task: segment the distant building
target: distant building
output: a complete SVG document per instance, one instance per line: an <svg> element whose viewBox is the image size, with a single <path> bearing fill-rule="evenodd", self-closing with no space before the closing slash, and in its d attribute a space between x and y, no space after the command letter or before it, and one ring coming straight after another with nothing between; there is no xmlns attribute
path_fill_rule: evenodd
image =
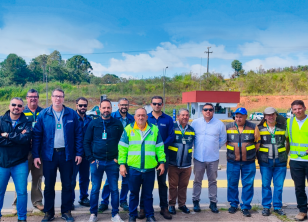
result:
<svg viewBox="0 0 308 222"><path fill-rule="evenodd" d="M182 103L187 103L187 107L190 111L191 118L194 119L198 118L202 116L202 108L205 103L212 103L215 108L214 112L214 116L219 119L232 119L231 112L231 108L236 107L240 100L240 92L222 91L191 91L182 93Z"/></svg>

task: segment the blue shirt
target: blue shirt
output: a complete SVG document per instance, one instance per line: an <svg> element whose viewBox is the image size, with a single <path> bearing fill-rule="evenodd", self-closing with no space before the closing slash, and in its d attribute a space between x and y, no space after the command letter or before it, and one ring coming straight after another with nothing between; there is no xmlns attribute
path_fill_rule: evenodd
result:
<svg viewBox="0 0 308 222"><path fill-rule="evenodd" d="M219 149L226 143L227 139L227 135L224 123L217 119L213 117L208 123L205 121L204 116L193 121L191 126L193 127L195 131L194 154L195 159L201 162L211 162L219 160Z"/></svg>
<svg viewBox="0 0 308 222"><path fill-rule="evenodd" d="M119 111L118 109L116 112L112 112L111 115L114 118L120 120L124 128L131 123L133 123L135 121L133 116L127 112L126 117L126 122L125 126L123 123L124 120L122 116Z"/></svg>
<svg viewBox="0 0 308 222"><path fill-rule="evenodd" d="M89 124L92 120L92 118L88 117L85 113L84 118L82 118L82 117L78 115L78 119L80 124L81 129L82 127L83 136L83 138L85 134Z"/></svg>
<svg viewBox="0 0 308 222"><path fill-rule="evenodd" d="M162 115L157 119L153 116L152 112L148 114L148 122L149 122L157 126L158 126L162 139L164 143L164 148L166 156L169 156L168 146L172 144L175 138L175 136L173 128L174 125L173 120L171 117L162 112Z"/></svg>

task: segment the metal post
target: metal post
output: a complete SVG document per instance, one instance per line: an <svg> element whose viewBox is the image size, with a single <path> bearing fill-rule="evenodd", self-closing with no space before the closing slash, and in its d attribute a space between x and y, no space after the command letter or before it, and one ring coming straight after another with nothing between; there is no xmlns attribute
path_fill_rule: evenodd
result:
<svg viewBox="0 0 308 222"><path fill-rule="evenodd" d="M209 49L212 47L207 47L208 51L203 52L208 54L207 67L207 75L209 72L209 53L213 53L214 52L209 52Z"/></svg>
<svg viewBox="0 0 308 222"><path fill-rule="evenodd" d="M46 107L48 107L48 81L47 74L45 71L46 75ZM49 68L49 74L50 72L50 66Z"/></svg>
<svg viewBox="0 0 308 222"><path fill-rule="evenodd" d="M163 70L164 77L163 80L163 93L164 107L164 113L165 111L165 107L166 103L165 96L165 82L166 70L168 67L168 66L164 69Z"/></svg>

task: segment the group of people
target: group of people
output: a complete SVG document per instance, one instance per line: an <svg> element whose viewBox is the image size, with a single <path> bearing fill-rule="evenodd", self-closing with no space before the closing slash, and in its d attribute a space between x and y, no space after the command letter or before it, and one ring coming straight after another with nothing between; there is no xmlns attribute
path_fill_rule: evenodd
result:
<svg viewBox="0 0 308 222"><path fill-rule="evenodd" d="M123 221L119 215L119 206L129 212L129 221L147 218L147 221L155 221L153 205L153 193L155 178L157 178L161 211L160 214L166 219L171 219L176 212L175 205L178 204L178 209L187 214L191 211L186 207L187 189L193 166L194 177L192 198L194 212L200 212L200 199L205 171L208 179L208 194L210 202L209 208L214 213L219 213L217 206L217 174L219 162L219 149L225 145L227 149L227 197L230 204L229 213L236 213L239 203L243 216L249 217L254 190L253 184L256 171L255 160L258 159L262 180L262 215L269 216L271 207L280 215L286 215L282 209L282 199L283 185L287 170L286 166L289 152L291 175L294 182L299 213L294 219L299 220L307 219L307 198L305 190L305 181L308 176L308 125L305 104L300 100L296 100L290 105L295 116L285 121L272 106L264 109L264 119L257 125L247 120L247 110L242 107L235 110L235 121L226 125L214 117L214 106L207 102L202 108L203 116L189 124L189 110L183 108L178 111L176 123L169 116L162 112L163 98L159 96L152 97L151 104L153 111L148 114L144 108L138 108L133 116L128 113L130 103L125 97L119 100L117 112L112 112L111 102L106 99L102 100L99 107L102 116L93 120L86 115L88 100L82 96L76 100L76 110L64 106L65 92L56 88L51 95L52 105L44 109L38 106L39 94L34 88L27 92L27 105L25 106L22 98L16 97L10 101L9 109L0 119L0 175L2 179L0 185L0 209L1 211L8 181L12 176L16 191L13 210L18 216L18 221L26 221L27 213L27 187L28 175L31 171L32 180L31 199L33 206L45 213L42 222L54 220L55 185L59 171L62 185L61 202L61 210L62 218L67 221L74 221L71 212L74 208L76 180L79 173L79 204L90 207L90 214L89 222L96 222L98 212L107 210L111 195L112 221ZM99 205L100 190L104 172L107 177L102 192L102 200ZM238 187L240 178L243 186L240 205ZM44 202L41 189L42 175L45 179ZM119 173L122 178L120 195L118 188ZM88 193L90 178L92 185L90 197ZM274 185L274 191L272 196L271 181ZM166 183L168 174L169 190Z"/></svg>

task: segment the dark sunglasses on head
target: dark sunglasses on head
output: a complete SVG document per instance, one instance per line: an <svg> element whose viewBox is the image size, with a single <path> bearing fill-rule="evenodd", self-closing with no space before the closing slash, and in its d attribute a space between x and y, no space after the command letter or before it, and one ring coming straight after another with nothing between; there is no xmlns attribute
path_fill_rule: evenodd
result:
<svg viewBox="0 0 308 222"><path fill-rule="evenodd" d="M205 112L209 111L212 112L214 111L214 109L206 109L206 108L202 110Z"/></svg>
<svg viewBox="0 0 308 222"><path fill-rule="evenodd" d="M88 105L86 104L78 104L78 105L80 108L83 107L87 108Z"/></svg>
<svg viewBox="0 0 308 222"><path fill-rule="evenodd" d="M162 106L162 103L151 103L155 106L158 105L158 106Z"/></svg>
<svg viewBox="0 0 308 222"><path fill-rule="evenodd" d="M24 105L19 104L18 105L14 103L10 104L14 107L17 106L20 108L24 107L22 106Z"/></svg>

